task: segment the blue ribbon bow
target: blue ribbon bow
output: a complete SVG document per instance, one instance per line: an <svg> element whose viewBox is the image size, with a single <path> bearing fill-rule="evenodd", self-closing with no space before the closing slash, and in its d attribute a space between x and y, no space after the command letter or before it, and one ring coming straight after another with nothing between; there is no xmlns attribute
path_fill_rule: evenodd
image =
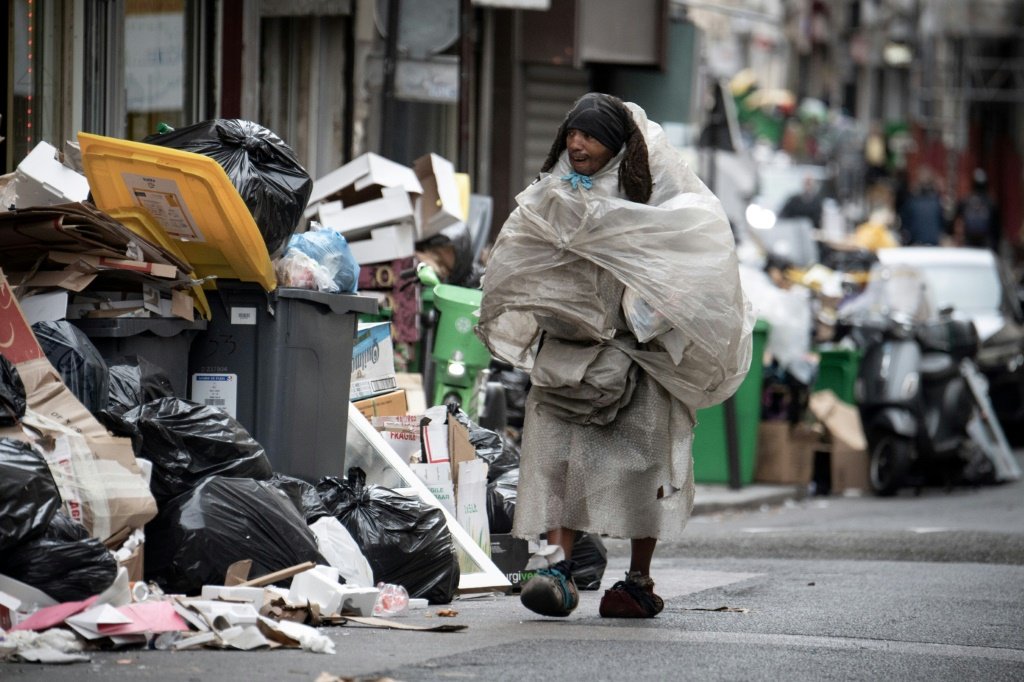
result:
<svg viewBox="0 0 1024 682"><path fill-rule="evenodd" d="M593 184L591 177L587 175L580 174L575 171L571 171L568 175L562 176L562 179L568 181L574 190L579 188L580 184L585 189L591 189Z"/></svg>

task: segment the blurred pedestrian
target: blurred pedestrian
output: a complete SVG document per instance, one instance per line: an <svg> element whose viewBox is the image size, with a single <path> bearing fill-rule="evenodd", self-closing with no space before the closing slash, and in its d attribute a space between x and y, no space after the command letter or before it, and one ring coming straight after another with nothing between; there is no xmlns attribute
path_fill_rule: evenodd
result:
<svg viewBox="0 0 1024 682"><path fill-rule="evenodd" d="M530 610L547 616L567 616L578 606L578 595L572 576L572 553L577 530L632 540L629 572L604 593L598 612L604 617L650 618L664 608L649 571L658 540L679 540L691 510L694 493L691 448L694 411L731 396L749 369L751 316L740 285L733 236L720 203L689 169L657 124L648 121L643 110L607 94L591 93L580 98L561 125L537 179L516 197L517 206L500 231L486 271L478 331L496 357L531 372L532 385L525 408L519 489L512 534L532 540L545 533L549 544L558 546L564 559L538 571L522 589L521 602Z"/></svg>
<svg viewBox="0 0 1024 682"><path fill-rule="evenodd" d="M972 172L972 190L957 206L954 220L953 233L956 241L970 247L987 248L997 252L1001 237L1001 230L997 203L988 195L988 180L986 172L979 167Z"/></svg>
<svg viewBox="0 0 1024 682"><path fill-rule="evenodd" d="M783 205L780 211L779 218L808 218L816 229L820 228L823 204L823 200L819 188L819 183L812 175L806 175L803 180L802 191L789 197Z"/></svg>
<svg viewBox="0 0 1024 682"><path fill-rule="evenodd" d="M900 227L903 243L907 245L939 245L945 230L945 214L935 175L930 167L923 166L918 169L916 179L911 190L905 197L899 207Z"/></svg>

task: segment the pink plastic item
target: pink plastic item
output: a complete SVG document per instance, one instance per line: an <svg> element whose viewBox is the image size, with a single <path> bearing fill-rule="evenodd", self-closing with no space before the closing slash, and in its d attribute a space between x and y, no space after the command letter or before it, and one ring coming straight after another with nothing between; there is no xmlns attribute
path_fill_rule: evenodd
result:
<svg viewBox="0 0 1024 682"><path fill-rule="evenodd" d="M399 614L407 609L409 602L409 596L407 590L401 585L378 583L377 586L379 594L373 609L373 615L378 616L391 616Z"/></svg>

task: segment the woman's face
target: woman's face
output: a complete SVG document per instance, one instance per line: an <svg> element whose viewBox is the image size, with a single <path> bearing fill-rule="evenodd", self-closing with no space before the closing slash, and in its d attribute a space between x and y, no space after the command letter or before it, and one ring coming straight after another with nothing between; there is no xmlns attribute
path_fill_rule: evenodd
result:
<svg viewBox="0 0 1024 682"><path fill-rule="evenodd" d="M577 129L569 129L566 138L566 143L569 160L574 171L582 175L593 175L606 165L615 154L595 138Z"/></svg>

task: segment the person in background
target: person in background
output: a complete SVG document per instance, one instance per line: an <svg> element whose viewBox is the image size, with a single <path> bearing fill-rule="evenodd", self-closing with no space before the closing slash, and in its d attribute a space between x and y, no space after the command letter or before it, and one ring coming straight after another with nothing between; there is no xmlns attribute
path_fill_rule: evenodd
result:
<svg viewBox="0 0 1024 682"><path fill-rule="evenodd" d="M804 177L802 191L789 197L780 210L779 218L809 218L816 230L820 228L823 203L817 180L809 175Z"/></svg>
<svg viewBox="0 0 1024 682"><path fill-rule="evenodd" d="M953 235L956 242L968 247L985 248L998 252L1001 235L1001 227L999 218L998 207L988 193L988 181L986 171L977 167L972 174L972 191L957 204L953 225Z"/></svg>
<svg viewBox="0 0 1024 682"><path fill-rule="evenodd" d="M694 490L691 449L694 411L732 395L750 367L752 313L741 289L733 235L718 199L693 174L657 124L648 121L642 109L605 93L590 93L580 98L561 124L539 177L516 197L517 206L502 227L488 261L477 332L497 358L530 372L532 384L525 408L518 498L512 534L532 541L544 533L556 556L522 588L521 601L527 609L546 616L568 616L579 604L572 557L577 531L630 539L631 554L628 574L604 593L598 611L603 618L654 618L664 607L650 574L653 553L659 540L679 540L692 508Z"/></svg>
<svg viewBox="0 0 1024 682"><path fill-rule="evenodd" d="M945 230L945 214L935 175L930 167L922 166L917 173L916 182L899 207L900 228L903 244L908 245L939 245Z"/></svg>

